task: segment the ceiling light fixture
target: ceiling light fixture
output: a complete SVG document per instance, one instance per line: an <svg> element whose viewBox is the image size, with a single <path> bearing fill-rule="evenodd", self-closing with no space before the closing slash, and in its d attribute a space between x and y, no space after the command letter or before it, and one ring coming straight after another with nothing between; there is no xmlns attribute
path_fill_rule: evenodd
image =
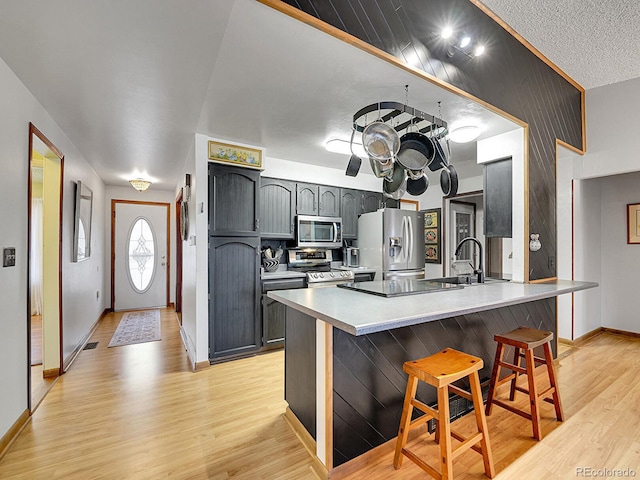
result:
<svg viewBox="0 0 640 480"><path fill-rule="evenodd" d="M476 140L479 136L481 132L480 128L476 126L464 126L452 130L449 135L449 139L453 142L458 143L467 143Z"/></svg>
<svg viewBox="0 0 640 480"><path fill-rule="evenodd" d="M466 47L470 44L471 40L471 37L467 36L464 36L460 41L459 47L461 48L465 48Z"/></svg>
<svg viewBox="0 0 640 480"><path fill-rule="evenodd" d="M445 27L441 32L440 34L441 38L446 39L450 38L453 33L453 29L450 27Z"/></svg>
<svg viewBox="0 0 640 480"><path fill-rule="evenodd" d="M133 188L140 192L146 191L149 187L151 184L151 182L140 178L136 179L129 180L129 182Z"/></svg>
<svg viewBox="0 0 640 480"><path fill-rule="evenodd" d="M327 140L325 144L325 149L330 152L348 155L351 155L351 146L349 141L335 138ZM362 144L353 141L353 153L362 158L368 158L368 154L366 153Z"/></svg>
<svg viewBox="0 0 640 480"><path fill-rule="evenodd" d="M478 56L482 55L485 51L485 46L481 45L477 45L474 51L474 56Z"/></svg>

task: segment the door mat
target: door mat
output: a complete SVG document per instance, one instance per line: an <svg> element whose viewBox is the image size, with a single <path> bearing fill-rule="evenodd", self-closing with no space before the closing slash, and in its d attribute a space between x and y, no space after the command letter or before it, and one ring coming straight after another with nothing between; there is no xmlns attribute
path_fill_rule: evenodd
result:
<svg viewBox="0 0 640 480"><path fill-rule="evenodd" d="M125 313L122 318L108 346L113 347L161 340L161 333L160 310L144 310Z"/></svg>

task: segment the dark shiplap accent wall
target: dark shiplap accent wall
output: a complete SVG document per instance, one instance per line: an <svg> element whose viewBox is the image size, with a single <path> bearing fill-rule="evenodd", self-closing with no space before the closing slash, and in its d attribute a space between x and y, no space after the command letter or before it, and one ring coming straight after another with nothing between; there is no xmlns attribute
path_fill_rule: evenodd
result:
<svg viewBox="0 0 640 480"><path fill-rule="evenodd" d="M398 58L505 111L529 124L530 233L540 233L543 248L531 254L529 264L531 280L555 276L556 235L555 142L557 138L577 148L582 149L582 109L581 92L524 46L491 18L467 0L284 0L289 4ZM449 58L433 32L438 32L448 22L485 42L488 51L482 57L471 59L459 53ZM550 256L554 261L550 268Z"/></svg>
<svg viewBox="0 0 640 480"><path fill-rule="evenodd" d="M484 361L484 366L480 373L481 382L490 378L496 346L493 338L495 334L509 331L521 325L555 332L555 299L548 299L509 307L436 321L408 327L356 337L334 327L334 388L334 466L340 465L397 436L407 379L407 375L402 370L402 364L406 361L426 357L448 347L481 357ZM424 403L433 404L437 401L435 388L420 382L417 395ZM509 359L513 355L512 350L507 352ZM555 341L552 346L555 356Z"/></svg>

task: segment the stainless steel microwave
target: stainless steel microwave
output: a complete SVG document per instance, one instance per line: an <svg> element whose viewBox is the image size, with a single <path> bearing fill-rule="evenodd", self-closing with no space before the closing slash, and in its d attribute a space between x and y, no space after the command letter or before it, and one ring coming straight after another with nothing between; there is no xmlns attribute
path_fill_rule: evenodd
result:
<svg viewBox="0 0 640 480"><path fill-rule="evenodd" d="M303 215L297 215L296 242L298 248L313 247L338 248L342 247L342 219L339 217L326 217Z"/></svg>

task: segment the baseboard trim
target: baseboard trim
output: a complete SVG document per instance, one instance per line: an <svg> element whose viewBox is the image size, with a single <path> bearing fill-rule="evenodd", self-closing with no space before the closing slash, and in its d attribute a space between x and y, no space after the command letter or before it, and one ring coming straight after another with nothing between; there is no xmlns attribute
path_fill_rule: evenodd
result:
<svg viewBox="0 0 640 480"><path fill-rule="evenodd" d="M634 332L630 332L606 327L602 327L601 331L613 334L625 336L635 338L640 338L640 333Z"/></svg>
<svg viewBox="0 0 640 480"><path fill-rule="evenodd" d="M89 331L76 346L70 355L64 360L63 364L62 373L66 372L82 350L86 345L88 341L91 337L101 322L107 314L111 312L111 308L105 308L99 317L94 323L89 330Z"/></svg>
<svg viewBox="0 0 640 480"><path fill-rule="evenodd" d="M0 460L2 459L9 448L22 430L26 425L30 419L30 414L28 409L23 412L9 429L0 439Z"/></svg>
<svg viewBox="0 0 640 480"><path fill-rule="evenodd" d="M312 461L310 468L313 474L318 478L322 480L326 480L329 478L328 471L323 463L318 458L316 454L317 445L315 440L300 421L292 410L288 407L287 407L283 416L285 420L303 445L311 457Z"/></svg>
<svg viewBox="0 0 640 480"><path fill-rule="evenodd" d="M59 377L60 373L60 369L59 368L55 368L53 369L49 369L43 370L43 378L54 378Z"/></svg>
<svg viewBox="0 0 640 480"><path fill-rule="evenodd" d="M558 342L571 346L580 346L582 345L591 339L602 333L606 329L599 327L573 340L566 339L562 338L558 338Z"/></svg>
<svg viewBox="0 0 640 480"><path fill-rule="evenodd" d="M195 363L194 372L197 372L205 370L211 367L211 365L209 361L207 359L206 361L198 362Z"/></svg>

